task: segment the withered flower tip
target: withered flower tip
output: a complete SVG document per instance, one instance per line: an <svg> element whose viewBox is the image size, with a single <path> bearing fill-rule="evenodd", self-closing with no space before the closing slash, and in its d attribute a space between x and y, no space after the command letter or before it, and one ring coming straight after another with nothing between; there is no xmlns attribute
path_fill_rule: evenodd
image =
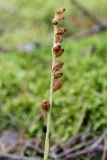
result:
<svg viewBox="0 0 107 160"><path fill-rule="evenodd" d="M68 30L62 27L58 28L56 31L56 35L61 35Z"/></svg>
<svg viewBox="0 0 107 160"><path fill-rule="evenodd" d="M54 52L55 56L58 57L59 57L64 53L64 49L60 48L55 51Z"/></svg>
<svg viewBox="0 0 107 160"><path fill-rule="evenodd" d="M62 73L59 69L58 71L55 71L54 74L54 79L57 79L63 76L63 71Z"/></svg>
<svg viewBox="0 0 107 160"><path fill-rule="evenodd" d="M58 61L56 61L54 66L53 69L54 70L58 70L62 68L64 64L64 62Z"/></svg>
<svg viewBox="0 0 107 160"><path fill-rule="evenodd" d="M58 81L54 82L53 87L53 91L55 91L59 90L62 86L62 82L60 80L56 80Z"/></svg>
<svg viewBox="0 0 107 160"><path fill-rule="evenodd" d="M50 102L48 100L44 100L42 103L42 109L46 110L47 112L49 110L50 106Z"/></svg>
<svg viewBox="0 0 107 160"><path fill-rule="evenodd" d="M65 8L60 8L56 10L56 14L63 14L65 10Z"/></svg>
<svg viewBox="0 0 107 160"><path fill-rule="evenodd" d="M55 40L56 43L62 43L63 39L62 35L56 35Z"/></svg>
<svg viewBox="0 0 107 160"><path fill-rule="evenodd" d="M57 25L59 23L59 19L57 18L53 18L52 23L53 25Z"/></svg>

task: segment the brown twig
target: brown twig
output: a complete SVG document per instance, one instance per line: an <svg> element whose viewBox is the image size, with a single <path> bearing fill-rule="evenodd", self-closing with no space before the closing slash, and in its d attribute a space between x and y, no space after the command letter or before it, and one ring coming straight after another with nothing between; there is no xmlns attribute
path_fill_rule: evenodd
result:
<svg viewBox="0 0 107 160"><path fill-rule="evenodd" d="M71 39L76 40L80 40L84 38L87 38L96 34L96 33L100 33L106 31L107 31L107 25L101 26L103 25L95 25L91 27L92 28L84 32L78 33L66 38L67 40Z"/></svg>
<svg viewBox="0 0 107 160"><path fill-rule="evenodd" d="M90 128L87 128L85 131L77 135L72 137L66 141L64 142L63 147L66 149L76 145L77 144L81 143L83 139L86 139L90 134Z"/></svg>
<svg viewBox="0 0 107 160"><path fill-rule="evenodd" d="M88 31L74 35L71 37L73 39L80 40L80 39L88 37L93 35L97 33L99 33L103 31L106 31L107 29L107 24L102 22L102 21L93 14L87 9L78 2L79 1L74 0L70 0L70 1L74 6L75 4L75 8L76 6L84 15L88 17L94 22L94 26L90 27L92 28L88 30Z"/></svg>
<svg viewBox="0 0 107 160"><path fill-rule="evenodd" d="M58 158L62 158L65 157L70 154L73 153L78 152L76 151L81 150L90 145L94 143L94 140L89 140L91 141L81 143L76 145L76 146L73 147L60 154L57 155Z"/></svg>
<svg viewBox="0 0 107 160"><path fill-rule="evenodd" d="M43 160L40 158L35 158L29 157L31 158L26 157L22 156L24 157L20 156L19 156L8 154L0 153L0 160Z"/></svg>
<svg viewBox="0 0 107 160"><path fill-rule="evenodd" d="M77 159L84 156L88 156L91 155L91 157L96 157L94 156L99 155L103 154L105 148L105 150L107 150L107 146L106 145L104 149L104 141L107 136L107 130L104 131L102 135L98 138L95 138L95 136L90 137L91 134L86 130L86 131L76 136L71 138L63 144L62 148L56 147L56 149L50 150L49 155L49 159L52 160L72 160ZM0 160L42 160L43 158L43 150L34 144L28 144L30 143L26 144L25 145L25 149L24 151L28 150L33 151L36 153L37 153L37 157L32 157L18 156L10 154L0 153ZM64 146L64 150L63 148Z"/></svg>
<svg viewBox="0 0 107 160"><path fill-rule="evenodd" d="M104 148L103 146L102 148L102 144L104 141L105 136L107 136L107 131L106 129L100 138L99 137L96 141L95 140L93 144L93 141L89 141L89 145L88 143L87 145L85 144L81 144L78 146L76 147L75 145L74 149L72 149L74 148L70 149L64 153L61 154L57 157L63 159L63 156L68 160L79 158L81 156L88 155L86 154L93 153L98 153L96 152L101 153L102 153ZM82 149L81 148L85 145L86 145L87 146ZM80 148L80 149L78 152L77 149L79 146Z"/></svg>
<svg viewBox="0 0 107 160"><path fill-rule="evenodd" d="M93 14L87 9L78 2L79 1L74 0L70 0L70 1L74 6L75 4L75 8L76 6L84 15L89 17L94 23L101 25L103 25L103 23Z"/></svg>
<svg viewBox="0 0 107 160"><path fill-rule="evenodd" d="M24 152L26 152L28 150L36 152L38 155L43 156L44 155L44 151L42 149L35 145L36 146L29 144L25 146Z"/></svg>

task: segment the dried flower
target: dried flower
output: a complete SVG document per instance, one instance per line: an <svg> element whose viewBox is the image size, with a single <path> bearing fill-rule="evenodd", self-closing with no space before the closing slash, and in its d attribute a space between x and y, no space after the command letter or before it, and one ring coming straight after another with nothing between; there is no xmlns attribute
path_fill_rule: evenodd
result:
<svg viewBox="0 0 107 160"><path fill-rule="evenodd" d="M58 70L62 68L64 64L64 62L58 61L56 61L54 66L53 69L54 70Z"/></svg>
<svg viewBox="0 0 107 160"><path fill-rule="evenodd" d="M55 43L53 47L53 51L55 51L61 48L61 44L59 43Z"/></svg>
<svg viewBox="0 0 107 160"><path fill-rule="evenodd" d="M62 35L56 35L55 40L56 43L62 43L63 39Z"/></svg>
<svg viewBox="0 0 107 160"><path fill-rule="evenodd" d="M48 100L44 100L42 103L42 108L47 111L49 110L50 106L50 102Z"/></svg>
<svg viewBox="0 0 107 160"><path fill-rule="evenodd" d="M55 17L54 19L53 17L52 23L53 25L57 25L59 23L59 19Z"/></svg>
<svg viewBox="0 0 107 160"><path fill-rule="evenodd" d="M65 9L66 8L60 8L56 10L56 14L60 14L64 13Z"/></svg>
<svg viewBox="0 0 107 160"><path fill-rule="evenodd" d="M59 8L61 9L57 9L55 13L55 18L53 18L52 23L53 25L57 25L61 20L64 20L64 16L62 15L65 10L64 8Z"/></svg>
<svg viewBox="0 0 107 160"><path fill-rule="evenodd" d="M54 52L55 56L57 57L61 56L64 52L64 49L60 48L55 51Z"/></svg>
<svg viewBox="0 0 107 160"><path fill-rule="evenodd" d="M58 71L55 71L54 74L54 79L57 79L63 76L63 71L62 73L59 69Z"/></svg>
<svg viewBox="0 0 107 160"><path fill-rule="evenodd" d="M57 29L56 34L57 35L61 35L68 30L62 27L61 27Z"/></svg>
<svg viewBox="0 0 107 160"><path fill-rule="evenodd" d="M56 80L58 81L54 82L53 87L53 91L55 91L59 90L62 86L62 82L60 80Z"/></svg>

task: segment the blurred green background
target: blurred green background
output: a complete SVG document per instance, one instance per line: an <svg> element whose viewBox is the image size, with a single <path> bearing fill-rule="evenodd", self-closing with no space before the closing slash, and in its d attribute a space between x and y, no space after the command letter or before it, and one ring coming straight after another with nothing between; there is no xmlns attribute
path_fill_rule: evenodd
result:
<svg viewBox="0 0 107 160"><path fill-rule="evenodd" d="M39 137L43 137L43 128L45 124L45 116L41 109L41 103L43 99L48 99L49 95L51 60L51 50L53 38L53 27L50 20L53 18L55 8L63 6L66 7L65 20L61 25L65 26L68 30L65 36L65 40L63 46L65 49L65 53L61 58L65 64L63 69L64 75L63 80L63 86L61 90L55 93L54 98L52 114L52 134L53 138L64 140L91 126L91 128L96 134L100 134L107 126L107 33L105 32L96 35L92 37L82 39L78 41L71 39L71 36L81 31L85 31L91 27L93 23L89 18L84 16L78 9L71 4L69 0L61 0L55 1L45 0L36 0L32 1L28 0L0 0L0 46L6 48L7 52L0 51L0 130L9 128L26 129L26 135L32 137L34 136ZM107 22L107 0L88 0L82 1L78 1L105 23ZM29 52L29 44L33 45L33 41L38 46Z"/></svg>

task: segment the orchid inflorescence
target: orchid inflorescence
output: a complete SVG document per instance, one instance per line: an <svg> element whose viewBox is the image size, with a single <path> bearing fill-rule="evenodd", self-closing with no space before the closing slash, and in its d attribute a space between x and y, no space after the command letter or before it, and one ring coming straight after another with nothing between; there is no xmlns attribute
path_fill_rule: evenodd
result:
<svg viewBox="0 0 107 160"><path fill-rule="evenodd" d="M54 26L54 41L52 49L52 64L51 77L50 94L50 100L45 100L42 102L42 106L43 110L48 111L46 112L47 114L47 124L46 137L45 141L44 156L44 160L48 160L49 148L49 137L50 129L51 117L51 113L53 97L53 92L57 91L58 90L62 87L62 81L58 79L61 78L63 76L63 72L61 70L64 64L63 62L58 60L59 57L64 53L64 49L62 48L63 36L63 35L66 31L66 29L62 27L60 27L58 26L61 21L65 19L64 18L63 14L65 10L64 8L60 8L55 11L55 16L52 21L52 23Z"/></svg>
<svg viewBox="0 0 107 160"><path fill-rule="evenodd" d="M53 85L53 92L58 90L62 87L62 83L61 80L58 79L61 78L63 76L63 72L61 70L62 66L63 68L64 63L60 61L57 60L57 58L61 56L64 52L64 50L61 46L63 41L63 35L67 30L63 27L58 27L58 25L63 19L64 21L64 17L63 14L65 10L65 8L60 8L55 11L55 16L52 21L52 23L55 27L56 25L55 32L55 37L53 46L52 50L55 58L54 64L52 69L53 75L53 80L54 78ZM50 104L48 100L44 100L42 104L42 108L47 111L48 111L51 105Z"/></svg>

